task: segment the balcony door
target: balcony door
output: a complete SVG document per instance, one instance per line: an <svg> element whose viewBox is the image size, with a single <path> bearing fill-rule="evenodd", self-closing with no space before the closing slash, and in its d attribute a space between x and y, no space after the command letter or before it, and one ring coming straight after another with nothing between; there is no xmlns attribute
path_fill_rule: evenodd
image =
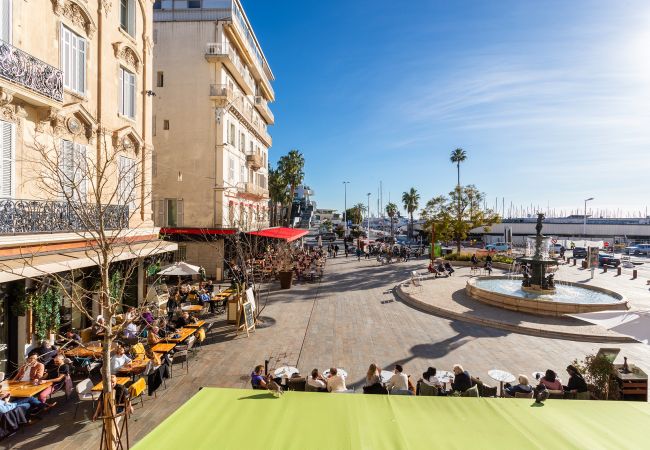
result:
<svg viewBox="0 0 650 450"><path fill-rule="evenodd" d="M12 42L12 0L0 0L0 39L8 43Z"/></svg>

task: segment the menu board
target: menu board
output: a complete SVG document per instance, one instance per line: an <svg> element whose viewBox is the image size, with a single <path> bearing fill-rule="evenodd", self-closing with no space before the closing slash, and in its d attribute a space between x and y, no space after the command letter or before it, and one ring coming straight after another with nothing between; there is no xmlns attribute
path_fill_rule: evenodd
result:
<svg viewBox="0 0 650 450"><path fill-rule="evenodd" d="M252 303L248 302L247 302L243 304L243 308L245 320L245 325L247 330L249 330L255 327L255 322Z"/></svg>

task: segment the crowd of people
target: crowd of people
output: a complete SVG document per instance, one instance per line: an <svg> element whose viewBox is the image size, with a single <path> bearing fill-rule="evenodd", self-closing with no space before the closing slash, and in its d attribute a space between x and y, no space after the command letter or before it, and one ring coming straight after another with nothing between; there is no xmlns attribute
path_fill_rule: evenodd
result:
<svg viewBox="0 0 650 450"><path fill-rule="evenodd" d="M463 396L476 386L476 396L479 396L479 385L484 393L488 389L494 389L492 394L496 396L496 388L491 388L483 383L478 377L474 377L459 364L454 365L451 372L443 372L441 376L435 367L429 367L417 381L405 372L403 365L395 364L389 375L373 362L368 369L362 384L362 392L368 394L421 395L425 385L432 389L434 393L425 395L454 396ZM330 368L326 375L321 374L318 369L313 369L307 377L303 377L298 373L293 373L289 379L277 378L271 373L264 373L264 365L257 365L251 374L251 384L254 389L268 389L273 390L282 385L289 386L289 382L304 381L304 390L317 392L346 393L356 392L347 386L346 376L335 367ZM557 373L550 369L536 379L536 386L532 385L526 375L519 374L516 384L505 383L502 395L508 397L515 397L519 393L537 397L546 394L547 399L549 393L563 394L579 394L588 392L588 386L580 371L572 364L566 368L569 380L564 385Z"/></svg>

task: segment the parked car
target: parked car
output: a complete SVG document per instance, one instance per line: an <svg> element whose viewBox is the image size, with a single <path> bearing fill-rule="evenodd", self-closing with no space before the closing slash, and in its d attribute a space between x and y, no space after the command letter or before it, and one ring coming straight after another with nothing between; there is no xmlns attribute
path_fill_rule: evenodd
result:
<svg viewBox="0 0 650 450"><path fill-rule="evenodd" d="M603 253L599 253L598 257L599 261L599 266L603 266L606 265L610 266L617 267L621 264L621 260L612 254Z"/></svg>
<svg viewBox="0 0 650 450"><path fill-rule="evenodd" d="M321 232L319 235L323 241L330 241L332 242L336 240L336 234L333 232Z"/></svg>
<svg viewBox="0 0 650 450"><path fill-rule="evenodd" d="M556 254L560 254L561 250L563 247L563 245L561 244L552 244L549 249L550 252L554 252ZM565 249L566 251L566 248Z"/></svg>
<svg viewBox="0 0 650 450"><path fill-rule="evenodd" d="M586 258L588 253L586 248L582 247L575 247L573 250L572 254L574 258Z"/></svg>
<svg viewBox="0 0 650 450"><path fill-rule="evenodd" d="M498 242L494 243L488 244L485 247L486 250L491 251L495 251L499 252L506 251L510 250L511 247L510 244L503 242Z"/></svg>
<svg viewBox="0 0 650 450"><path fill-rule="evenodd" d="M627 247L625 249L625 253L632 255L646 255L646 256L650 255L650 244L638 244L633 246Z"/></svg>

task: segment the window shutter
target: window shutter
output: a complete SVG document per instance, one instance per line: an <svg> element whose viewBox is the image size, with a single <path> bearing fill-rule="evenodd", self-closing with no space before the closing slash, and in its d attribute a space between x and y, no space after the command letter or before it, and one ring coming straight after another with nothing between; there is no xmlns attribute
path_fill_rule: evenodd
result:
<svg viewBox="0 0 650 450"><path fill-rule="evenodd" d="M76 73L77 79L76 90L81 93L85 93L86 66L86 43L85 39L77 36L76 38L77 42L77 54L73 56L77 58L77 68Z"/></svg>
<svg viewBox="0 0 650 450"><path fill-rule="evenodd" d="M184 200L177 200L177 226L180 227L184 226Z"/></svg>
<svg viewBox="0 0 650 450"><path fill-rule="evenodd" d="M61 148L59 158L59 169L61 173L61 187L61 197L65 199L69 198L70 200L74 200L73 196L74 174L74 169L73 165L74 159L74 146L73 142L66 140L61 140Z"/></svg>
<svg viewBox="0 0 650 450"><path fill-rule="evenodd" d="M10 198L13 196L14 172L13 168L14 162L14 135L13 124L4 121L0 121L0 198Z"/></svg>
<svg viewBox="0 0 650 450"><path fill-rule="evenodd" d="M119 108L119 113L123 115L125 114L124 103L124 69L120 68L119 71Z"/></svg>
<svg viewBox="0 0 650 450"><path fill-rule="evenodd" d="M127 31L130 35L135 37L135 19L136 15L135 4L135 0L127 0L128 2L128 29Z"/></svg>
<svg viewBox="0 0 650 450"><path fill-rule="evenodd" d="M84 203L87 202L87 193L88 171L88 166L86 158L86 147L79 144L74 145L75 150L74 152L75 156L74 161L74 182L77 187L78 194L80 202Z"/></svg>
<svg viewBox="0 0 650 450"><path fill-rule="evenodd" d="M136 109L135 104L135 86L136 82L135 78L135 74L131 73L129 73L129 92L130 102L129 117L134 118L135 118Z"/></svg>
<svg viewBox="0 0 650 450"><path fill-rule="evenodd" d="M164 200L158 200L155 202L155 206L156 210L155 213L156 215L155 226L162 227L166 226L167 225L165 219L166 216L165 211L166 201Z"/></svg>
<svg viewBox="0 0 650 450"><path fill-rule="evenodd" d="M12 22L11 17L11 0L0 0L0 38L6 42L11 43L11 26Z"/></svg>

